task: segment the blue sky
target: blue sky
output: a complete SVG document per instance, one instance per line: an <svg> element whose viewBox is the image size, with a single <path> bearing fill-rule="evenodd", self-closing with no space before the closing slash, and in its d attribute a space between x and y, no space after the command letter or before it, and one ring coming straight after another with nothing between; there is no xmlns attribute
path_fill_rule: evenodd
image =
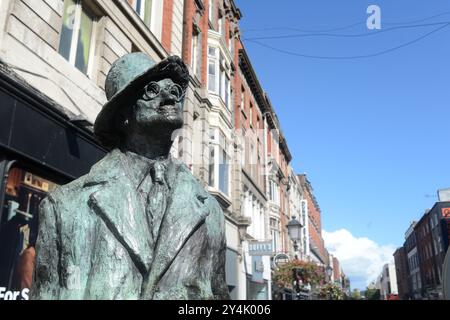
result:
<svg viewBox="0 0 450 320"><path fill-rule="evenodd" d="M437 199L436 189L450 187L450 129L450 25L413 44L380 56L361 59L314 59L290 55L264 47L249 40L243 40L263 87L269 95L278 115L293 157L292 165L297 172L307 172L322 210L323 229L330 232L346 228L355 238L368 238L381 246L401 246L404 240L404 234L411 220L418 219L426 208L430 208ZM243 39L303 34L291 28L314 31L332 29L358 23L355 27L327 33L349 35L377 33L366 28L367 7L373 3L381 8L382 33L359 37L309 37L256 39L264 45L298 54L317 56L356 56L373 54L408 43L444 25L432 25L384 31L401 23L409 25L428 24L450 21L450 2L446 0L395 0L340 0L283 0L274 2L269 0L236 0L243 14L240 24ZM443 13L433 19L422 20Z"/></svg>

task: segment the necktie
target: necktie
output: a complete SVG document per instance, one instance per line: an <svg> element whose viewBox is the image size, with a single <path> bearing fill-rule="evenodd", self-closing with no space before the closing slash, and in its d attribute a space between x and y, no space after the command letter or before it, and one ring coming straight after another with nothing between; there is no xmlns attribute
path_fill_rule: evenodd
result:
<svg viewBox="0 0 450 320"><path fill-rule="evenodd" d="M166 168L164 164L156 161L150 171L152 178L153 182L147 197L147 205L146 209L147 217L153 240L155 241L159 230L164 213L166 209L167 203L167 196L168 188L165 180L164 175Z"/></svg>

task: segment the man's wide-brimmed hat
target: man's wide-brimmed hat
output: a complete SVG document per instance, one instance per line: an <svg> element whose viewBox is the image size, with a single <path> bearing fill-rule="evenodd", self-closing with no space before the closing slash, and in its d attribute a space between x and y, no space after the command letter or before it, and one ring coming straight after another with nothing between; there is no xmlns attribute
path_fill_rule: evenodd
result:
<svg viewBox="0 0 450 320"><path fill-rule="evenodd" d="M176 56L171 56L157 63L144 53L131 53L125 55L114 62L106 78L105 85L106 96L108 101L103 107L96 119L94 126L94 136L107 148L116 147L120 136L116 126L115 116L119 108L131 107L135 102L145 85L152 81L157 81L162 79L169 78L174 82L181 86L184 91L188 88L189 76L188 69L182 60Z"/></svg>

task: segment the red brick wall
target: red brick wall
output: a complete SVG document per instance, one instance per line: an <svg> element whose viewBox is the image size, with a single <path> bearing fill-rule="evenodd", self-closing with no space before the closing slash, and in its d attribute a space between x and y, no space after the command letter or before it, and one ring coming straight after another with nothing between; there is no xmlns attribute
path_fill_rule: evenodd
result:
<svg viewBox="0 0 450 320"><path fill-rule="evenodd" d="M163 7L163 20L162 33L162 37L161 41L162 45L167 52L171 52L171 46L173 15L173 0L164 0Z"/></svg>
<svg viewBox="0 0 450 320"><path fill-rule="evenodd" d="M310 240L318 249L324 259L326 254L325 249L324 243L321 232L322 232L321 225L321 215L320 210L316 207L309 190L305 190L305 194L308 205L308 213L309 217L308 221L309 225L309 232Z"/></svg>
<svg viewBox="0 0 450 320"><path fill-rule="evenodd" d="M186 64L191 66L192 48L192 44L193 28L194 18L197 14L197 7L194 0L185 0L184 7L183 32L183 39L182 56L183 60ZM209 28L208 23L208 1L204 0L205 8L198 23L200 30L202 39L201 40L201 52L202 56L201 67L201 77L199 80L202 86L206 87L207 81L207 33Z"/></svg>
<svg viewBox="0 0 450 320"><path fill-rule="evenodd" d="M340 265L339 260L335 257L333 257L333 276L335 281L341 280L340 279L341 274L340 271Z"/></svg>
<svg viewBox="0 0 450 320"><path fill-rule="evenodd" d="M415 228L417 239L417 247L419 254L420 267L422 282L422 287L432 287L436 286L438 281L437 276L437 270L434 269L435 267L433 249L432 233L429 227L429 214L425 214L417 224Z"/></svg>

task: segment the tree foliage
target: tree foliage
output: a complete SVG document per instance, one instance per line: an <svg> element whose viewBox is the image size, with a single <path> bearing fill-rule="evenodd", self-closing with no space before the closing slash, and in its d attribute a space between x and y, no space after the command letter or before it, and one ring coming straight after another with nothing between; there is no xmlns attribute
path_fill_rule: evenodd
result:
<svg viewBox="0 0 450 320"><path fill-rule="evenodd" d="M336 300L343 300L345 296L344 292L340 286L338 284L334 283L328 283L324 285L320 288L319 294L319 298L323 299Z"/></svg>
<svg viewBox="0 0 450 320"><path fill-rule="evenodd" d="M307 285L316 286L322 284L325 278L325 276L322 268L311 262L303 261L296 259L284 264L276 269L273 276L273 279L278 286L282 287L293 288L294 276L299 283L303 285Z"/></svg>
<svg viewBox="0 0 450 320"><path fill-rule="evenodd" d="M365 292L365 295L366 299L371 300L380 300L381 296L380 291L379 289L371 288L367 288Z"/></svg>

